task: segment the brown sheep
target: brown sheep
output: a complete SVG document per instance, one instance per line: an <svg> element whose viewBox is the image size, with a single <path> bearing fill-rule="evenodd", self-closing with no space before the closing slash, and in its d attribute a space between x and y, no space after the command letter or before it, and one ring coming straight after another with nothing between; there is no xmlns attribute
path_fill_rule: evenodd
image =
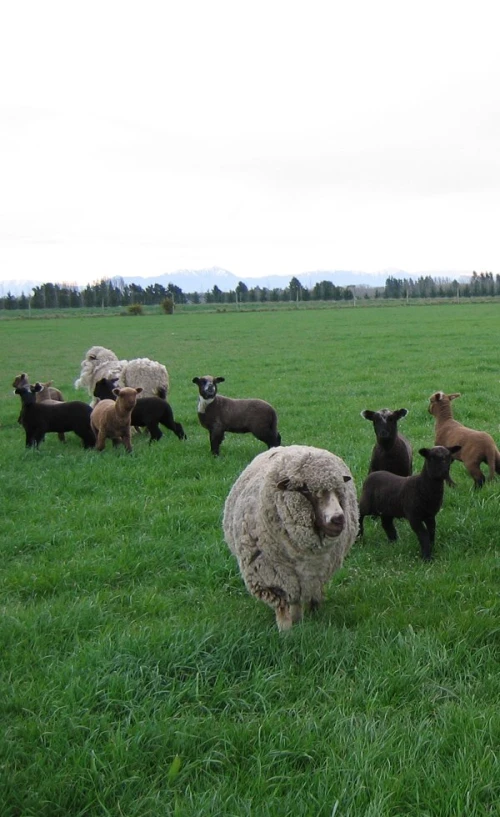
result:
<svg viewBox="0 0 500 817"><path fill-rule="evenodd" d="M143 391L142 387L134 388L126 387L121 389L117 388L113 389L113 393L116 397L116 401L107 399L99 401L92 411L90 418L91 425L96 437L96 449L100 451L104 450L106 438L110 438L116 447L121 441L128 452L132 452L131 437L131 414L136 404L137 396Z"/></svg>
<svg viewBox="0 0 500 817"><path fill-rule="evenodd" d="M462 447L459 453L455 454L454 458L462 461L475 483L476 488L482 487L485 481L485 477L480 467L483 462L487 463L489 468L489 480L494 479L495 473L500 473L500 453L491 435L486 432L470 429L453 419L451 401L461 396L460 393L445 394L442 390L431 395L428 409L435 419L435 445L441 445L449 447L458 445ZM453 485L451 479L448 484Z"/></svg>

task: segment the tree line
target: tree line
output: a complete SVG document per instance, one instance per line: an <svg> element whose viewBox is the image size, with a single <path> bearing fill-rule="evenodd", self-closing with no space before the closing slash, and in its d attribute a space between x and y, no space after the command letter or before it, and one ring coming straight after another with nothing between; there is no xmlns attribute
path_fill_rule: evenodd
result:
<svg viewBox="0 0 500 817"><path fill-rule="evenodd" d="M72 285L47 283L34 287L29 295L23 294L16 297L10 293L0 298L0 309L10 310L23 309L47 309L129 307L136 305L162 305L166 299L171 299L174 304L201 303L226 304L293 301L351 301L358 298L371 299L450 298L500 295L500 275L489 272L474 272L467 283L421 275L418 279L387 277L384 287L372 287L368 285L338 286L327 280L322 281L309 288L303 286L297 278L293 277L285 288L249 287L241 280L233 291L224 292L217 286L204 293L184 293L180 287L170 283L167 288L159 284L149 285L144 288L136 284L125 284L122 279L105 279L82 288Z"/></svg>

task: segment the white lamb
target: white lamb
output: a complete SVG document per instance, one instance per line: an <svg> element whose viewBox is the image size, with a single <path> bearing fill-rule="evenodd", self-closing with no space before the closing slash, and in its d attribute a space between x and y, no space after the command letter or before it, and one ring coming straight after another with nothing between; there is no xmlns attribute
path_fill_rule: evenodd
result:
<svg viewBox="0 0 500 817"><path fill-rule="evenodd" d="M81 364L81 370L79 378L75 382L75 388L86 388L93 399L92 406L96 401L93 395L96 384L103 378L111 380L116 379L118 387L142 388L141 398L155 396L166 400L169 384L169 378L167 370L164 365L146 358L138 358L130 360L119 360L113 351L101 346L93 346L87 352Z"/></svg>
<svg viewBox="0 0 500 817"><path fill-rule="evenodd" d="M315 608L322 602L324 585L340 567L358 532L358 507L354 482L347 466L342 459L326 450L308 446L293 445L272 449L256 456L235 482L225 502L223 526L226 542L235 556L248 591L274 609L278 628L285 631L302 619L304 606Z"/></svg>

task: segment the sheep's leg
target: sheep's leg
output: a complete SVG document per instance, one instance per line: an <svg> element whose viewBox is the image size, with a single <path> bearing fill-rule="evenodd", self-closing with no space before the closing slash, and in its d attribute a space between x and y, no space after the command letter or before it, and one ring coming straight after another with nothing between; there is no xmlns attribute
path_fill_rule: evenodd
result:
<svg viewBox="0 0 500 817"><path fill-rule="evenodd" d="M364 515L360 515L359 518L359 522L357 538L359 538L363 537L364 533Z"/></svg>
<svg viewBox="0 0 500 817"><path fill-rule="evenodd" d="M422 520L413 519L415 520L409 520L412 528L416 534L420 543L422 560L430 561L432 557L432 545L435 529L435 523L432 532L432 537L430 531L427 529Z"/></svg>
<svg viewBox="0 0 500 817"><path fill-rule="evenodd" d="M482 488L486 480L484 475L479 466L475 464L474 465L468 466L467 469L470 475L473 479L475 484L475 488L478 489Z"/></svg>
<svg viewBox="0 0 500 817"><path fill-rule="evenodd" d="M63 443L67 442L66 441L65 438L65 434L62 432L58 432L58 439Z"/></svg>
<svg viewBox="0 0 500 817"><path fill-rule="evenodd" d="M150 434L150 444L153 440L156 441L160 440L163 435L161 431L157 422L152 422L146 426Z"/></svg>
<svg viewBox="0 0 500 817"><path fill-rule="evenodd" d="M223 441L225 436L224 431L215 430L211 430L210 435L210 439L211 453L215 456L219 456L220 445Z"/></svg>
<svg viewBox="0 0 500 817"><path fill-rule="evenodd" d="M124 433L122 437L122 441L124 446L128 453L132 452L131 438L131 434L129 429L128 432Z"/></svg>
<svg viewBox="0 0 500 817"><path fill-rule="evenodd" d="M100 430L98 432L96 446L95 446L98 451L103 451L105 447L106 436L104 432Z"/></svg>
<svg viewBox="0 0 500 817"><path fill-rule="evenodd" d="M276 621L279 631L285 631L291 629L294 623L298 623L302 620L303 614L302 605L299 603L295 603L277 607L275 612L276 614Z"/></svg>
<svg viewBox="0 0 500 817"><path fill-rule="evenodd" d="M398 539L398 535L396 529L394 525L393 517L382 515L381 520L382 526L390 542L391 541L395 541Z"/></svg>

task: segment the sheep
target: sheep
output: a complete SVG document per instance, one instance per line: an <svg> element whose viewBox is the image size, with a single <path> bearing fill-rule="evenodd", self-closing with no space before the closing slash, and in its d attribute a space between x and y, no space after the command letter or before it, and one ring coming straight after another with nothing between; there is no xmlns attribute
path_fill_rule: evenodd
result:
<svg viewBox="0 0 500 817"><path fill-rule="evenodd" d="M112 379L118 379L118 387L142 387L141 398L156 396L166 400L169 386L169 378L167 370L164 365L146 358L139 358L131 360L119 360L111 350L101 346L93 346L87 352L84 359L81 363L81 370L79 378L75 382L75 389L86 388L92 397L96 383L103 378ZM95 398L91 405L95 405Z"/></svg>
<svg viewBox="0 0 500 817"><path fill-rule="evenodd" d="M26 435L26 447L38 447L47 432L54 432L61 433L71 431L75 432L82 440L84 448L92 448L96 442L90 423L91 408L87 403L80 401L59 402L53 401L37 402L36 398L42 387L39 382L34 385L17 387L15 391L21 398L21 419Z"/></svg>
<svg viewBox="0 0 500 817"><path fill-rule="evenodd" d="M188 439L181 424L175 421L172 408L167 402L157 397L147 397L138 400L132 411L131 418L131 424L135 427L146 427L150 433L150 442L159 440L163 435L159 427L160 423L175 434L181 440ZM107 399L116 399L114 392L117 381L103 378L95 385L94 396L100 400Z"/></svg>
<svg viewBox="0 0 500 817"><path fill-rule="evenodd" d="M142 393L142 388L123 387L112 390L116 400L101 400L91 411L90 422L96 438L96 449L100 451L104 450L106 439L111 438L114 446L118 446L121 441L129 454L132 450L131 439L131 414L138 396Z"/></svg>
<svg viewBox="0 0 500 817"><path fill-rule="evenodd" d="M405 407L398 410L380 409L379 411L365 410L361 411L361 416L365 419L372 422L376 437L376 442L373 448L368 473L383 470L402 476L408 476L412 474L412 461L413 455L411 443L398 431L398 420L403 418L409 413Z"/></svg>
<svg viewBox="0 0 500 817"><path fill-rule="evenodd" d="M342 566L343 560L354 541L358 530L358 507L354 483L350 470L342 459L326 450L304 445L291 445L260 453L244 470L234 483L225 502L223 517L223 529L226 543L237 560L247 591L274 609L277 627L281 631L287 630L302 619L305 606L316 609L323 599L323 588L334 572Z"/></svg>
<svg viewBox="0 0 500 817"><path fill-rule="evenodd" d="M41 388L42 389L36 392L36 401L51 404L59 402L64 402L63 396L60 390L52 386L52 380L45 383L40 383ZM12 384L15 389L25 386L29 387L30 385L28 377L26 373L22 373L16 376ZM61 442L65 443L65 436L63 432L59 432L58 437ZM22 411L18 418L18 423L22 425Z"/></svg>
<svg viewBox="0 0 500 817"><path fill-rule="evenodd" d="M420 543L422 560L430 560L435 539L435 518L442 506L444 491L444 482L449 479L449 471L453 458L460 450L460 445L450 446L437 446L430 448L421 448L418 453L425 459L423 469L419 474L404 477L385 471L376 471L369 474L363 485L359 505L360 514L359 533L362 537L364 530L364 516L381 516L382 526L390 541L397 541L398 535L393 522L394 518L407 518Z"/></svg>
<svg viewBox="0 0 500 817"><path fill-rule="evenodd" d="M281 437L277 429L278 418L275 409L268 403L260 399L235 399L218 395L217 390L217 384L225 381L225 377L214 377L210 375L199 377L194 377L192 382L197 385L199 390L198 411L198 417L201 425L209 431L211 453L217 457L226 432L239 433L251 433L259 440L267 444L268 448L276 447L281 444Z"/></svg>
<svg viewBox="0 0 500 817"><path fill-rule="evenodd" d="M500 453L491 435L486 432L471 429L454 420L451 405L451 401L461 396L460 393L445 394L442 390L430 395L428 410L435 418L435 445L460 446L460 454L455 458L463 462L468 472L473 479L476 488L481 488L486 480L480 466L483 462L488 463L489 473L489 480L494 479L495 473L500 473ZM449 484L454 484L451 480Z"/></svg>

